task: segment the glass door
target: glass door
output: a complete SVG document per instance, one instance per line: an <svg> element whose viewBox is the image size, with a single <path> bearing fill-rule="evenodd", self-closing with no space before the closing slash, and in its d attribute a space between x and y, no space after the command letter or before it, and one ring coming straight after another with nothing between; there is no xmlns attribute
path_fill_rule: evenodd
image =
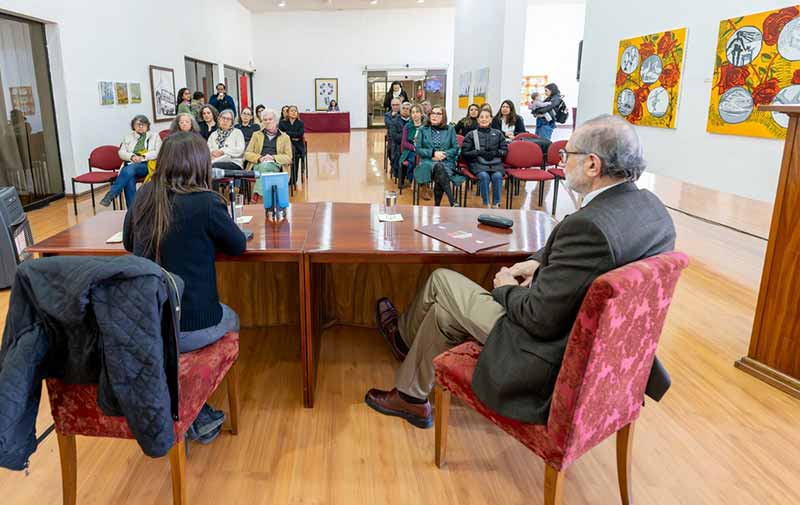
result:
<svg viewBox="0 0 800 505"><path fill-rule="evenodd" d="M233 67L224 66L224 81L230 96L234 98L237 109L237 115L244 107L254 108L252 90L252 73L244 70Z"/></svg>
<svg viewBox="0 0 800 505"><path fill-rule="evenodd" d="M384 100L387 90L387 72L383 71L369 71L367 78L367 88L368 124L368 128L385 128L384 117Z"/></svg>
<svg viewBox="0 0 800 505"><path fill-rule="evenodd" d="M0 104L0 186L15 186L26 209L39 206L64 195L64 185L56 127L44 25L36 22L0 15Z"/></svg>
<svg viewBox="0 0 800 505"><path fill-rule="evenodd" d="M191 92L200 91L204 94L207 103L215 90L214 88L216 83L213 82L213 64L187 57L185 57L186 79L186 86Z"/></svg>

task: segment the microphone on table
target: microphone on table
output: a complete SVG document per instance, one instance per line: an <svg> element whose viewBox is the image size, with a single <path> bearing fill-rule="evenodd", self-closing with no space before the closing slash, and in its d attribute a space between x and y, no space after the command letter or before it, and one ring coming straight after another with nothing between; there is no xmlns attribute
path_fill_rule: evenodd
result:
<svg viewBox="0 0 800 505"><path fill-rule="evenodd" d="M231 178L235 179L248 178L258 178L262 174L249 170L236 170L224 169L212 167L212 179L218 180L216 179Z"/></svg>

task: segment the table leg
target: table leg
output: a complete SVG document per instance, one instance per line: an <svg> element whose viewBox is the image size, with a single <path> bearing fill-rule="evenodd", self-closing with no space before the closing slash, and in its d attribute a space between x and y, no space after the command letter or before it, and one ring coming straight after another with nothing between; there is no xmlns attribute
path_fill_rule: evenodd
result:
<svg viewBox="0 0 800 505"><path fill-rule="evenodd" d="M301 360L304 406L308 408L313 408L315 383L313 359L314 355L313 342L314 344L313 328L311 322L312 307L311 292L311 270L307 255L302 255L298 264L299 278L300 333L301 341Z"/></svg>

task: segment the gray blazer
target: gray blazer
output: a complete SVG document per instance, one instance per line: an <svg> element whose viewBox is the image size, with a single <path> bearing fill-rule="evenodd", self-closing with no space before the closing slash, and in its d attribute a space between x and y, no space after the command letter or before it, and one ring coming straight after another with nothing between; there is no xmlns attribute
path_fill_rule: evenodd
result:
<svg viewBox="0 0 800 505"><path fill-rule="evenodd" d="M498 320L489 335L473 376L472 388L484 404L504 416L525 422L547 424L552 395L571 329L588 288L597 277L620 266L648 257L673 250L675 239L674 225L665 207L655 195L628 182L604 191L583 208L570 215L555 227L545 246L533 256L540 264L530 287L506 286L495 289L491 295L506 309L506 315ZM651 383L662 382L658 397L668 388L669 377L653 377L654 373L661 374L664 370L658 362L651 373Z"/></svg>

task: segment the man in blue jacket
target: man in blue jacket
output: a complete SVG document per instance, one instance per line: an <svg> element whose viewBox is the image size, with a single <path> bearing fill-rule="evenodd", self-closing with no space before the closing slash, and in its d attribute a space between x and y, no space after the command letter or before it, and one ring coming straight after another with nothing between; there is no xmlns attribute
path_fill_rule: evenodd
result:
<svg viewBox="0 0 800 505"><path fill-rule="evenodd" d="M209 104L215 107L220 112L229 109L233 111L235 116L237 113L235 103L232 97L226 94L226 86L222 83L217 83L216 88L217 94L209 100Z"/></svg>

